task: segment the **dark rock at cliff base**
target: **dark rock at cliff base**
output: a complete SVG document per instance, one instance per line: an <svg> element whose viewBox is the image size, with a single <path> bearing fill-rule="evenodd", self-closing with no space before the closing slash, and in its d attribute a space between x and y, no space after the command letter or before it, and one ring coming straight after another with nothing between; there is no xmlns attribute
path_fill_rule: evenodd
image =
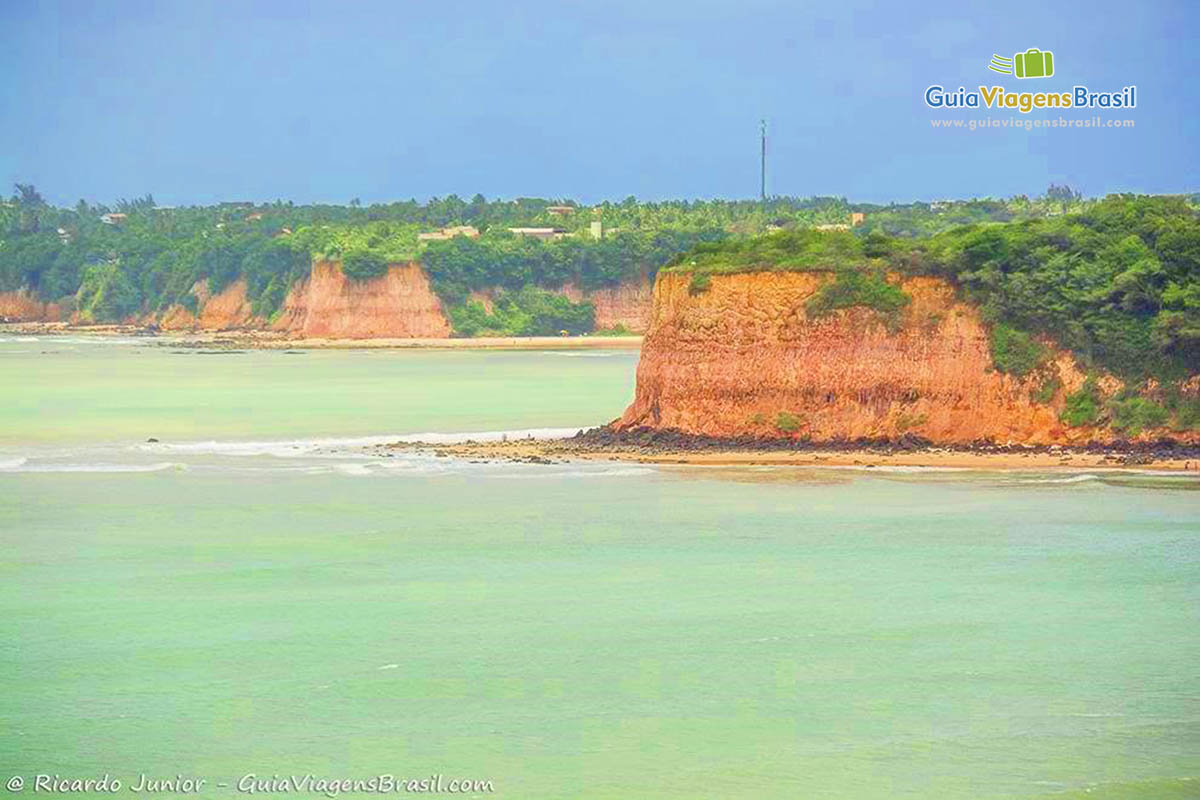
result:
<svg viewBox="0 0 1200 800"><path fill-rule="evenodd" d="M1000 444L984 439L965 444L936 444L921 436L909 433L893 438L874 438L864 437L815 441L808 438L738 436L714 437L673 430L642 427L622 429L611 425L584 431L561 442L564 448L578 452L630 451L650 455L716 452L869 452L883 454L929 451L966 452L1027 455L1031 454L1092 455L1104 456L1129 464L1151 463L1160 460L1200 459L1200 446L1168 439L1161 439L1150 442L1091 443L1077 446L1051 445Z"/></svg>
<svg viewBox="0 0 1200 800"><path fill-rule="evenodd" d="M907 451L924 450L932 446L932 442L928 439L911 433L904 433L895 444L896 449Z"/></svg>

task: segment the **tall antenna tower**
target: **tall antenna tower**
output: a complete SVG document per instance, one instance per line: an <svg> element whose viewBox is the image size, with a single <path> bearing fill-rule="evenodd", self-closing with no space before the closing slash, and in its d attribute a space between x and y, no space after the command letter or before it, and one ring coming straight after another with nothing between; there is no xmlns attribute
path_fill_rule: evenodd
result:
<svg viewBox="0 0 1200 800"><path fill-rule="evenodd" d="M764 118L760 122L761 145L760 164L760 199L765 205L766 197L766 123Z"/></svg>

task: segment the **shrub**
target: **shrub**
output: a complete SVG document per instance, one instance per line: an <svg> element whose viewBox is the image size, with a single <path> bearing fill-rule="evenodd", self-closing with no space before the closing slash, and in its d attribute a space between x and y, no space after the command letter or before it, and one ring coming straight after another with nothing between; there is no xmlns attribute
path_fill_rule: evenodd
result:
<svg viewBox="0 0 1200 800"><path fill-rule="evenodd" d="M81 318L86 321L120 321L137 311L141 304L140 293L127 274L115 263L87 267L78 294L78 304Z"/></svg>
<svg viewBox="0 0 1200 800"><path fill-rule="evenodd" d="M777 413L776 422L776 426L779 431L786 433L794 433L798 431L806 424L801 416L784 411Z"/></svg>
<svg viewBox="0 0 1200 800"><path fill-rule="evenodd" d="M1111 417L1111 426L1125 435L1136 436L1145 429L1163 427L1169 418L1169 412L1162 406L1147 398L1139 396L1131 396L1110 401L1108 405Z"/></svg>
<svg viewBox="0 0 1200 800"><path fill-rule="evenodd" d="M597 329L591 333L595 336L608 336L615 337L636 335L629 328L622 323L618 323L609 328L603 329Z"/></svg>
<svg viewBox="0 0 1200 800"><path fill-rule="evenodd" d="M502 335L503 322L496 319L488 313L484 305L478 301L469 301L448 308L448 314L454 333L462 336L471 337L492 334Z"/></svg>
<svg viewBox="0 0 1200 800"><path fill-rule="evenodd" d="M181 296L178 300L178 304L194 315L199 314L199 301L195 294L189 291Z"/></svg>
<svg viewBox="0 0 1200 800"><path fill-rule="evenodd" d="M865 237L863 244L863 254L869 258L884 258L890 255L893 251L893 240L883 232L879 231L873 231Z"/></svg>
<svg viewBox="0 0 1200 800"><path fill-rule="evenodd" d="M1181 400L1176 406L1173 427L1178 431L1195 430L1200 430L1200 399Z"/></svg>
<svg viewBox="0 0 1200 800"><path fill-rule="evenodd" d="M1032 392L1030 396L1033 401L1040 404L1050 404L1063 384L1057 374L1053 376L1045 380Z"/></svg>
<svg viewBox="0 0 1200 800"><path fill-rule="evenodd" d="M1041 365L1046 356L1045 348L1030 335L1005 324L1001 323L993 326L990 338L991 353L994 365L999 371L1023 377Z"/></svg>
<svg viewBox="0 0 1200 800"><path fill-rule="evenodd" d="M711 275L707 273L697 272L693 274L688 288L689 294L695 296L707 292L711 287Z"/></svg>
<svg viewBox="0 0 1200 800"><path fill-rule="evenodd" d="M1066 397L1064 408L1060 415L1060 419L1070 427L1077 427L1097 424L1101 418L1102 404L1098 385L1093 376L1089 377L1078 391L1071 393Z"/></svg>
<svg viewBox="0 0 1200 800"><path fill-rule="evenodd" d="M704 242L668 261L666 270L717 273L732 273L764 270L777 271L821 271L848 268L863 262L863 247L860 238L849 232L824 232L811 229L779 231L760 236Z"/></svg>
<svg viewBox="0 0 1200 800"><path fill-rule="evenodd" d="M363 249L356 249L345 253L342 260L342 271L348 277L355 280L363 280L381 276L387 272L388 264L383 256L371 251Z"/></svg>
<svg viewBox="0 0 1200 800"><path fill-rule="evenodd" d="M495 299L491 314L479 301L469 301L449 308L449 315L455 333L462 336L494 335L499 336L546 336L557 335L564 331L573 335L591 332L594 327L594 306L589 302L577 304L558 294L534 287L527 287L517 292L503 292Z"/></svg>
<svg viewBox="0 0 1200 800"><path fill-rule="evenodd" d="M271 318L279 311L291 286L311 272L311 252L302 246L292 244L283 239L275 240L253 249L243 262L243 272L247 282L247 294L251 301L252 314L264 318Z"/></svg>
<svg viewBox="0 0 1200 800"><path fill-rule="evenodd" d="M806 303L806 311L809 317L816 318L822 317L841 309L853 307L867 307L879 313L892 322L897 321L901 311L911 302L911 298L902 289L887 282L880 273L856 269L844 269L837 272L834 280L825 283Z"/></svg>
<svg viewBox="0 0 1200 800"><path fill-rule="evenodd" d="M1114 195L1090 205L1081 213L1002 224L969 225L915 241L910 258L889 257L892 269L942 276L955 282L970 301L987 309L990 319L1030 333L1049 336L1087 362L1133 383L1154 376L1164 385L1200 371L1200 290L1195 289L1200 272L1200 216L1185 198ZM909 267L900 265L901 259L915 262Z"/></svg>
<svg viewBox="0 0 1200 800"><path fill-rule="evenodd" d="M289 285L286 281L277 276L271 278L264 289L252 300L252 314L266 318L272 318L278 314L288 291Z"/></svg>
<svg viewBox="0 0 1200 800"><path fill-rule="evenodd" d="M695 230L665 228L654 230L632 230L606 234L601 240L572 236L546 242L511 234L498 225L486 231L478 239L458 236L448 240L426 242L419 256L431 279L435 291L445 304L452 306L463 303L471 291L501 287L513 290L529 285L552 289L573 282L585 291L654 276L658 268L669 259L699 244L729 236L721 227L708 226ZM522 220L514 219L508 224L519 224Z"/></svg>

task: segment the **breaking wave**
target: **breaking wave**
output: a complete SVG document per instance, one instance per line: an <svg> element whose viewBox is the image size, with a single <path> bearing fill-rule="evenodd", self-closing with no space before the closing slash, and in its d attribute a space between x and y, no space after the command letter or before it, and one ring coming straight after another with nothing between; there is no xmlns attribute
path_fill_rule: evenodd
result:
<svg viewBox="0 0 1200 800"><path fill-rule="evenodd" d="M185 455L250 456L302 457L322 452L360 448L382 445L398 440L396 436L372 436L368 437L322 438L279 440L216 440L173 442L150 442L134 445L131 449L152 453L175 453Z"/></svg>
<svg viewBox="0 0 1200 800"><path fill-rule="evenodd" d="M89 344L102 345L125 344L147 344L146 338L98 334L94 335L50 335L28 334L17 334L0 337L0 343L21 343L38 342L50 344Z"/></svg>
<svg viewBox="0 0 1200 800"><path fill-rule="evenodd" d="M506 440L516 440L532 438L539 439L562 439L571 437L582 431L590 430L591 426L565 428L536 428L501 431L467 432L450 433L432 432L408 434L386 438L390 442L444 444L456 444L470 441L479 442L492 442Z"/></svg>
<svg viewBox="0 0 1200 800"><path fill-rule="evenodd" d="M0 471L31 473L142 473L159 472L171 470L184 471L188 469L188 465L177 462L160 462L148 464L92 463L28 463L27 459L19 459L23 463L11 468L0 465Z"/></svg>
<svg viewBox="0 0 1200 800"><path fill-rule="evenodd" d="M467 476L491 480L568 480L635 477L656 473L717 474L736 481L753 474L786 474L796 468L780 465L632 464L618 461L558 461L553 464L438 456L436 446L463 443L569 438L588 428L580 427L550 427L478 431L434 431L366 436L331 436L283 439L115 442L68 447L35 447L0 453L0 474L31 473L144 473L183 471L196 475L220 474L316 476L325 475L352 478ZM1200 488L1196 475L1172 471L1092 468L1085 472L1066 473L1034 470L981 470L958 466L860 465L819 465L803 465L803 471L833 475L877 476L894 480L978 481L981 486L1018 487L1057 487L1111 485L1132 488ZM426 444L432 448L388 448L389 444Z"/></svg>
<svg viewBox="0 0 1200 800"><path fill-rule="evenodd" d="M1099 481L1103 480L1100 476L1089 473L1085 473L1062 477L1030 478L1019 481L1020 483L1031 484L1067 484L1084 483L1092 481Z"/></svg>
<svg viewBox="0 0 1200 800"><path fill-rule="evenodd" d="M280 440L218 440L171 442L147 442L134 445L132 449L152 453L173 453L194 455L299 457L325 454L343 457L346 451L381 446L393 443L453 444L471 441L484 442L533 438L542 439L569 438L587 427L566 428L536 428L512 430L469 432L431 432L354 437L326 437Z"/></svg>

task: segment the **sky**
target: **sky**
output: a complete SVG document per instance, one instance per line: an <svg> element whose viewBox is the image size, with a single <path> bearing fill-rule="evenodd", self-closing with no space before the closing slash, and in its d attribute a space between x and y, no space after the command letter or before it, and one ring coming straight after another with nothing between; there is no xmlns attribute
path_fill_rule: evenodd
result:
<svg viewBox="0 0 1200 800"><path fill-rule="evenodd" d="M1117 191L1167 193L1200 191L1200 159L1196 159L1200 2L862 2L610 0L603 2L403 2L392 0L241 2L108 0L102 3L0 0L0 194L10 194L13 182L32 183L54 204L112 201L151 193L164 206L235 200L362 203L458 196L572 198L588 203L620 199L752 198L759 192L759 119L768 120L768 194L843 196L862 203L1041 194L1049 183L1068 183L1091 197ZM933 129L931 119L1024 117L1012 111L935 111L924 104L925 89L934 83L951 89L998 85L1012 91L1118 90L1137 85L1137 109L1064 112L1062 117L1132 119L1135 127L1116 129ZM987 70L992 54L1008 56L1034 47L1054 52L1055 76L1022 80Z"/></svg>

